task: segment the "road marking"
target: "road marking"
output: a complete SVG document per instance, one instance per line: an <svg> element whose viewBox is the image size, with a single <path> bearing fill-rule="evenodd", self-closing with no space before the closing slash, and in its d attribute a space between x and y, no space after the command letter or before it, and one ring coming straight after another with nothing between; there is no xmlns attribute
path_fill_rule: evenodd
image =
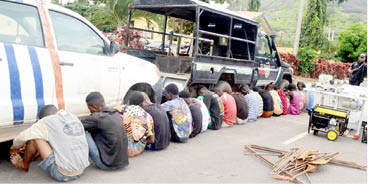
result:
<svg viewBox="0 0 368 184"><path fill-rule="evenodd" d="M302 132L304 133L301 133L283 142L283 144L288 145L304 137L308 135L308 133L306 132Z"/></svg>

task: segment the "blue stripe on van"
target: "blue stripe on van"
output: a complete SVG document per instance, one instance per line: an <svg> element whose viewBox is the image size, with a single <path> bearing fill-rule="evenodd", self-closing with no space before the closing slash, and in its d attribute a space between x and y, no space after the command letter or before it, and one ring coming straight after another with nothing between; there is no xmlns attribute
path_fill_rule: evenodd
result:
<svg viewBox="0 0 368 184"><path fill-rule="evenodd" d="M14 124L22 124L24 119L24 107L22 99L21 89L20 78L18 67L13 46L9 44L4 44L5 51L7 56L8 66L10 79L11 97L12 104L13 108L13 120Z"/></svg>
<svg viewBox="0 0 368 184"><path fill-rule="evenodd" d="M16 0L16 2L21 3L23 3L23 0Z"/></svg>
<svg viewBox="0 0 368 184"><path fill-rule="evenodd" d="M38 56L36 51L34 47L28 47L28 50L30 58L32 65L33 73L34 77L36 94L37 106L37 118L39 114L39 113L41 109L44 105L45 104L44 100L43 81L41 69Z"/></svg>

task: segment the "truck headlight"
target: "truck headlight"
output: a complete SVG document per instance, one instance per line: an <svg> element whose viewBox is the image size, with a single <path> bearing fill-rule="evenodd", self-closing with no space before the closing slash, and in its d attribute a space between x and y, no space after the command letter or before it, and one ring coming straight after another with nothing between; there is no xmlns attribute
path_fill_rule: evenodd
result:
<svg viewBox="0 0 368 184"><path fill-rule="evenodd" d="M161 77L161 73L159 69L157 68L159 67L155 67L155 71L158 76Z"/></svg>

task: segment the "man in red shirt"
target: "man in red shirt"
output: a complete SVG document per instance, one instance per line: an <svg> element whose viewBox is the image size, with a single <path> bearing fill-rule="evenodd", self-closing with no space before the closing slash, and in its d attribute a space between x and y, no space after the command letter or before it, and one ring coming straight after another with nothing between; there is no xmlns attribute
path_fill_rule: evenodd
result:
<svg viewBox="0 0 368 184"><path fill-rule="evenodd" d="M228 127L232 126L236 122L237 116L237 108L235 100L228 92L231 88L229 84L226 82L221 83L221 80L216 87L215 89L215 93L217 93L221 98L221 100L224 105L224 116L223 120L224 122L222 127Z"/></svg>

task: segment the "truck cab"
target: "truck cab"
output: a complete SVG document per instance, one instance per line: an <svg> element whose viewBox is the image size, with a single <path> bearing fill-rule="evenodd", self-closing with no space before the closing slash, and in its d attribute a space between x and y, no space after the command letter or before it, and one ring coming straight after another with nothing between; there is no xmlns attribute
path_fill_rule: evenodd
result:
<svg viewBox="0 0 368 184"><path fill-rule="evenodd" d="M38 114L43 105L53 104L60 109L64 109L82 118L90 113L84 101L89 92L100 91L104 97L107 106L111 107L121 104L133 90L145 91L153 101L159 101L162 93L162 84L159 71L155 65L143 60L120 52L120 48L115 42L111 42L94 26L79 14L59 6L38 1L14 1L0 0L0 59L0 83L2 87L0 94L0 142L12 139L23 129L37 121ZM142 72L146 75L136 75Z"/></svg>
<svg viewBox="0 0 368 184"><path fill-rule="evenodd" d="M284 86L285 82L292 83L292 75L293 71L289 64L283 61L280 56L274 41L275 35L270 35L260 30L257 36L257 44L255 56L255 66L257 69L258 76L256 81L253 81L256 86L263 86L268 83L273 82L278 85Z"/></svg>

